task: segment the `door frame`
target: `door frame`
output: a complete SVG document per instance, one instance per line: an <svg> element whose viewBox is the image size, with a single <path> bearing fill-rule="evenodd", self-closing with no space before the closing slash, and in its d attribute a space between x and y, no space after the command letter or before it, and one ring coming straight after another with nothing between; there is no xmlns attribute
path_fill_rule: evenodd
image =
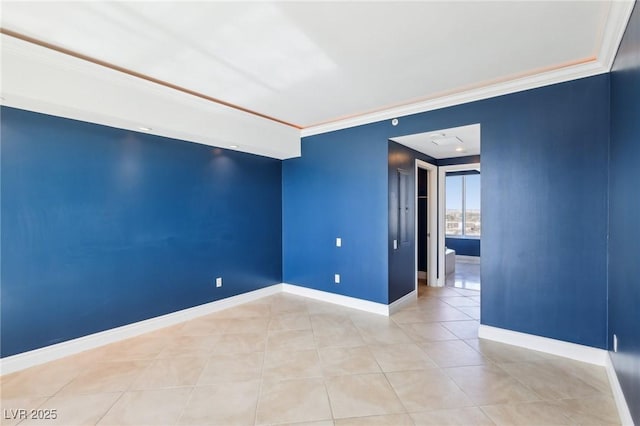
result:
<svg viewBox="0 0 640 426"><path fill-rule="evenodd" d="M476 170L481 171L481 167L480 163L470 163L466 164L440 166L438 169L439 173L438 180L438 220L439 218L438 227L439 231L438 236L438 260L439 270L444 271L445 263L445 249L446 223L446 213L445 209L446 205L446 190L445 186L446 174L448 172L457 171ZM443 275L438 277L438 286L444 286L446 277Z"/></svg>
<svg viewBox="0 0 640 426"><path fill-rule="evenodd" d="M435 266L438 265L438 238L432 234L439 235L438 229L438 212L437 207L439 198L438 195L438 182L439 178L437 166L418 159L416 159L414 168L415 178L415 192L414 196L415 204L414 214L415 222L415 289L418 292L418 242L419 238L418 231L418 170L422 169L427 171L427 184L428 188L427 209L428 222L427 223L427 232L429 235L427 243L427 281L430 286L434 286L439 285L438 271L442 269Z"/></svg>

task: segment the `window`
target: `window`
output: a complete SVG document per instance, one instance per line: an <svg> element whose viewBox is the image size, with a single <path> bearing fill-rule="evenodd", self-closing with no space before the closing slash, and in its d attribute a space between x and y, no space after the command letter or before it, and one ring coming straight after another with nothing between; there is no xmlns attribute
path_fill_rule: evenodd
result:
<svg viewBox="0 0 640 426"><path fill-rule="evenodd" d="M481 237L481 232L480 179L480 174L472 174L466 173L446 176L446 236L454 236Z"/></svg>

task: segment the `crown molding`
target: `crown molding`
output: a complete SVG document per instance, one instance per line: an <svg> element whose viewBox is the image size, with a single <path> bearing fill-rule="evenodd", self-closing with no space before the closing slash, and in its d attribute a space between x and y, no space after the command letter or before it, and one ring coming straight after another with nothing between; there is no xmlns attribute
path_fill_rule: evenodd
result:
<svg viewBox="0 0 640 426"><path fill-rule="evenodd" d="M599 61L606 67L607 71L611 70L614 60L623 37L634 7L636 1L630 0L621 0L611 2L609 13L603 34L602 43L598 55Z"/></svg>
<svg viewBox="0 0 640 426"><path fill-rule="evenodd" d="M507 81L463 91L418 102L370 113L365 114L354 117L306 127L301 130L301 137L310 136L386 120L458 105L504 95L606 73L610 71L635 3L633 0L619 0L610 2L610 9L603 32L602 42L596 58L590 61Z"/></svg>
<svg viewBox="0 0 640 426"><path fill-rule="evenodd" d="M152 128L145 133L278 159L300 156L300 136L299 129L212 101L86 60L70 55L2 33L0 39L2 55L2 105L26 110L138 132L144 127Z"/></svg>
<svg viewBox="0 0 640 426"><path fill-rule="evenodd" d="M418 102L342 120L335 121L301 129L301 138L376 122L463 104L550 85L605 73L609 70L599 62L594 60L590 62L563 68L513 80L464 91L449 95Z"/></svg>

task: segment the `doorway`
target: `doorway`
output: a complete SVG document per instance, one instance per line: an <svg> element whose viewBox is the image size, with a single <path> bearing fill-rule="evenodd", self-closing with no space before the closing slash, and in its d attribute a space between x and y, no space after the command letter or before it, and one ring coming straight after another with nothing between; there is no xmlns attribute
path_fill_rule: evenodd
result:
<svg viewBox="0 0 640 426"><path fill-rule="evenodd" d="M444 264L445 272L445 285L459 289L481 291L480 271L481 213L481 174L480 163L465 164L439 167L439 192L440 196L439 209L440 218L439 229L444 230L439 237L439 249L442 250L439 257L440 264Z"/></svg>
<svg viewBox="0 0 640 426"><path fill-rule="evenodd" d="M445 260L444 180L445 176L440 170L459 165L468 168L479 165L480 155L481 123L475 123L461 126L393 137L389 139L425 155L415 160L415 201L418 208L422 205L426 212L426 219L415 213L415 264L413 268L415 272L415 287L418 291L418 279L432 287L442 287L446 285ZM419 193L419 182L421 174L426 172L427 192ZM420 241L421 233L426 242Z"/></svg>
<svg viewBox="0 0 640 426"><path fill-rule="evenodd" d="M416 213L416 253L416 273L415 282L417 293L419 283L423 282L431 286L438 286L438 244L438 215L437 211L438 193L438 166L416 159L415 163Z"/></svg>

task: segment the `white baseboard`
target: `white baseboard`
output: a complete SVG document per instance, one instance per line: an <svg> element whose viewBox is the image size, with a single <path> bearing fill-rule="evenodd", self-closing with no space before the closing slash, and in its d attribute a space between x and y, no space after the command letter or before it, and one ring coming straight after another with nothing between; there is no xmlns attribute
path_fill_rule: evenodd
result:
<svg viewBox="0 0 640 426"><path fill-rule="evenodd" d="M620 419L622 426L633 426L634 424L629 408L623 393L609 353L607 353L606 362L606 370L609 381Z"/></svg>
<svg viewBox="0 0 640 426"><path fill-rule="evenodd" d="M489 326L480 324L478 334L479 338L486 339L508 344L551 354L563 357L601 366L606 366L606 360L609 354L606 350L558 340L510 330Z"/></svg>
<svg viewBox="0 0 640 426"><path fill-rule="evenodd" d="M418 271L418 279L428 279L427 272L425 271Z"/></svg>
<svg viewBox="0 0 640 426"><path fill-rule="evenodd" d="M170 326L218 311L236 306L268 296L282 291L282 284L276 284L271 286L186 309L111 329L63 342L7 357L0 359L0 374L3 375L72 355L88 350Z"/></svg>
<svg viewBox="0 0 640 426"><path fill-rule="evenodd" d="M298 295L317 300L335 304L376 314L387 316L389 315L389 305L379 303L351 297L295 285L282 283L282 292Z"/></svg>
<svg viewBox="0 0 640 426"><path fill-rule="evenodd" d="M456 262L474 264L480 264L480 257L478 256L457 255L456 255Z"/></svg>
<svg viewBox="0 0 640 426"><path fill-rule="evenodd" d="M405 306L414 302L417 300L418 294L416 290L414 290L409 293L388 305L388 315L392 315L393 313L397 312Z"/></svg>

